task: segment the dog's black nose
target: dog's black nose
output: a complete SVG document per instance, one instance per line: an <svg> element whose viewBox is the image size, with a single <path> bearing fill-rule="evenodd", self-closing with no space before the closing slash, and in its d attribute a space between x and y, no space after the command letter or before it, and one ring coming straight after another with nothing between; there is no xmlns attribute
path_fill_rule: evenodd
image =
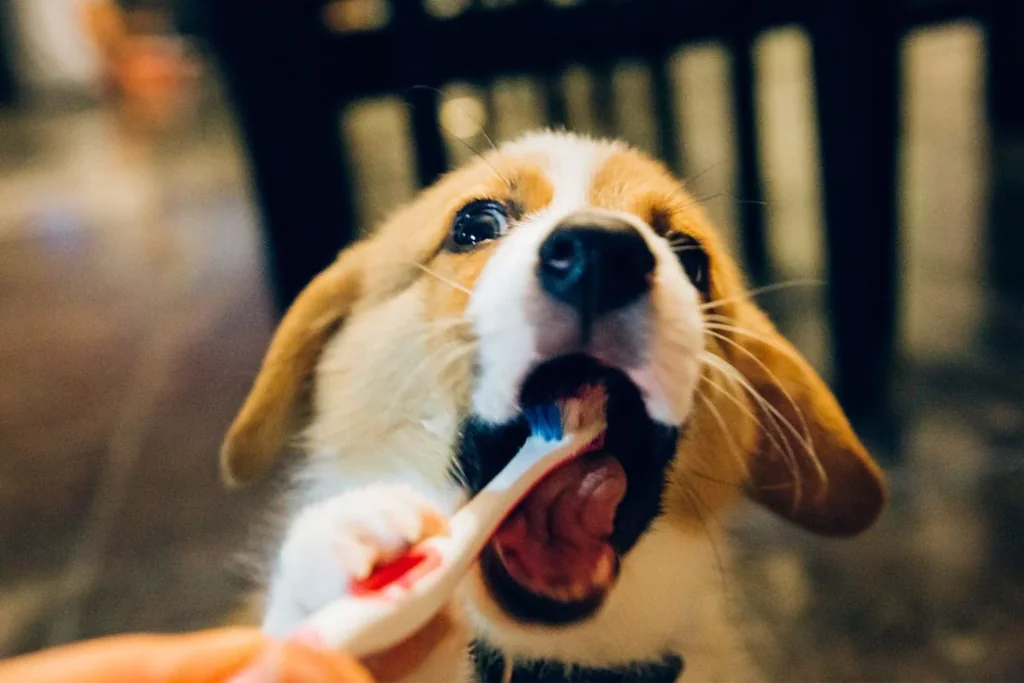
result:
<svg viewBox="0 0 1024 683"><path fill-rule="evenodd" d="M623 308L648 292L650 288L650 276L655 267L655 259L641 234L626 222L616 217L599 214L581 213L572 215L559 224L541 245L539 254L538 275L542 288L548 295L573 307L581 316L586 326L602 315Z"/></svg>

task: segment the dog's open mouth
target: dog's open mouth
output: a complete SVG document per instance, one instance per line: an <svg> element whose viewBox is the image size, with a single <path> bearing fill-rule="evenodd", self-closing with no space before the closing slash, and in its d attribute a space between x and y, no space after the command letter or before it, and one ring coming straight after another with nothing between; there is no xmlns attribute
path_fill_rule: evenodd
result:
<svg viewBox="0 0 1024 683"><path fill-rule="evenodd" d="M536 618L541 615L547 621L569 621L584 615L596 607L614 583L618 568L618 554L610 542L618 507L626 493L627 479L624 470L615 457L604 451L578 457L546 477L499 528L485 554L484 574L492 591L502 600L506 609L519 617Z"/></svg>
<svg viewBox="0 0 1024 683"><path fill-rule="evenodd" d="M524 383L520 399L523 406L575 400L585 388L599 387L604 393L606 430L596 449L578 456L545 477L504 522L481 556L481 572L490 593L506 612L520 620L553 624L575 622L597 610L617 579L620 559L632 546L658 512L665 468L673 453L677 430L654 422L647 414L641 393L624 372L605 366L586 355L572 355L549 361L536 368ZM474 449L480 476L470 487L482 486L501 468L522 444L529 430L522 423L490 432Z"/></svg>

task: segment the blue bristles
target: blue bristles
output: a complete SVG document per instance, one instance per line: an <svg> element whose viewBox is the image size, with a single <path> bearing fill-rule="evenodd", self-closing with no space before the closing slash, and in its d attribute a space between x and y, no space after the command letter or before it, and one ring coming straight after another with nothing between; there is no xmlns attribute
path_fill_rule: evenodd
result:
<svg viewBox="0 0 1024 683"><path fill-rule="evenodd" d="M540 405L528 406L523 409L523 413L531 429L532 435L540 437L548 441L557 441L563 438L564 434L561 413L559 408L554 402Z"/></svg>

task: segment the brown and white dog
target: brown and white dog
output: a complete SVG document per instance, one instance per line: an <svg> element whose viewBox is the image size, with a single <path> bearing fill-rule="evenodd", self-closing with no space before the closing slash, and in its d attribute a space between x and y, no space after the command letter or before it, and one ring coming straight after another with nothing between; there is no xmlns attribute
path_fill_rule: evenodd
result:
<svg viewBox="0 0 1024 683"><path fill-rule="evenodd" d="M514 141L445 176L315 279L286 313L251 393L227 438L222 454L223 472L235 484L264 475L293 434L300 434L304 457L295 480L296 507L268 585L263 623L268 633L285 634L313 611L344 592L352 579L437 527L437 514L449 515L503 466L527 437L522 405L570 397L583 385L602 384L608 394L605 451L551 474L504 525L462 587L456 629L408 678L448 683L513 674L517 680L674 680L685 656L688 680L744 679L738 640L730 626L714 546L706 536L718 528L707 524L745 495L810 531L837 536L856 535L874 522L886 499L884 481L825 384L753 303L736 266L700 208L663 165L622 144L547 131ZM594 557L614 557L613 571L595 571Z"/></svg>

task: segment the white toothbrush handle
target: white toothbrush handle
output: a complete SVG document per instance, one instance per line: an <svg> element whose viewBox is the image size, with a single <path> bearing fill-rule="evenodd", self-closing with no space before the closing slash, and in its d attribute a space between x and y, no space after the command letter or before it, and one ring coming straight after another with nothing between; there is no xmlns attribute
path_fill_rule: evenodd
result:
<svg viewBox="0 0 1024 683"><path fill-rule="evenodd" d="M363 657L387 650L415 634L449 603L460 581L502 521L538 481L557 466L579 454L603 432L604 424L594 424L557 442L547 441L532 435L508 464L487 486L452 517L448 535L429 539L413 547L403 558L380 570L381 574L398 572L394 580L385 577L381 587L346 595L317 612L292 637L331 650L342 650L356 657Z"/></svg>

